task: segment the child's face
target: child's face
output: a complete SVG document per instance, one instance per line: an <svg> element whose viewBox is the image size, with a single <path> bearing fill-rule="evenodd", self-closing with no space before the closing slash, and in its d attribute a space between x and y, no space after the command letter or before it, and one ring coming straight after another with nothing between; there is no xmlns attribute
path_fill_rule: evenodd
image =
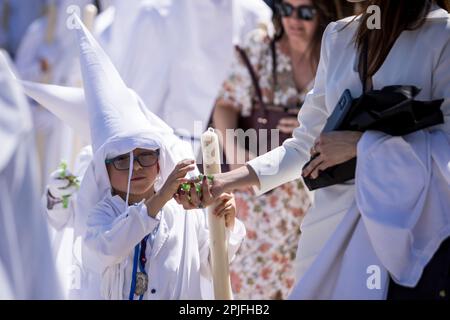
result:
<svg viewBox="0 0 450 320"><path fill-rule="evenodd" d="M136 196L145 195L152 190L156 178L159 172L158 154L155 151L143 149L135 149L133 152L134 158L133 171L131 181L130 194ZM129 162L130 164L129 153L115 158L114 161L109 161L106 165L110 180L111 185L115 192L118 193L126 194L129 174Z"/></svg>

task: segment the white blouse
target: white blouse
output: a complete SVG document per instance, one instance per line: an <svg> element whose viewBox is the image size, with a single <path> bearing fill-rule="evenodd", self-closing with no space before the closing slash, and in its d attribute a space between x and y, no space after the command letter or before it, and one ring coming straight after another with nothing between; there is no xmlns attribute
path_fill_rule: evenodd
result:
<svg viewBox="0 0 450 320"><path fill-rule="evenodd" d="M439 167L444 192L449 190L450 173L449 162L450 108L450 17L446 11L434 5L424 25L416 30L402 32L382 66L373 77L374 90L391 85L414 85L422 89L416 100L445 99L441 108L444 114L445 123L404 137L376 137L387 141L403 143L402 148L382 144L376 151L367 147L378 140L373 137L374 132L365 133L358 146L358 164L355 189L355 180L317 190L315 194L315 203L306 215L301 227L302 232L297 253L297 285L291 297L298 298L384 298L387 290L368 290L366 286L367 267L375 263L381 266L382 283L387 284L387 269L395 280L405 285L412 286L418 281L424 266L429 260L440 242L450 235L450 222L449 212L442 209L433 212L434 218L426 219L427 214L422 206L411 224L405 216L389 217L385 214L377 215L378 210L387 210L389 204L382 201L392 201L398 204L394 212L403 212L411 204L392 199L388 194L398 194L398 187L407 195L411 182L423 186L423 175L411 174L411 169L423 168L422 164L414 163L408 167L408 161L415 160L416 155L405 153L405 145L419 154L424 150L435 151L432 159L431 152L424 153L418 157L427 157ZM308 95L299 115L301 126L294 131L293 138L288 140L280 147L248 163L258 175L260 188L257 192L261 194L289 181L300 178L303 165L310 159L309 150L320 133L340 96L345 89L349 89L353 97L359 97L363 90L356 66L358 56L353 40L359 19L342 29L353 17L329 24L324 34L320 61L314 87ZM361 243L367 244L358 248L362 270L351 269L354 265L344 263L343 257L349 256L349 240L356 236L361 236ZM374 156L380 164L389 164L388 158L403 159L402 166L387 168L396 172L385 172L386 168L381 165L374 169L371 176L365 171L373 169L367 166ZM375 174L393 177L399 182L390 189L390 185L373 179ZM355 287L353 291L349 281L338 281L344 269L353 273ZM394 242L380 244L379 238L380 232L392 232ZM428 223L428 230L418 228L417 220L423 223L434 220L438 224ZM369 201L360 196L374 191L369 188L375 188L377 193ZM438 140L444 143L438 150L426 149L436 145L430 142ZM373 224L367 222L375 217L378 230L373 234ZM334 271L337 276L328 282L324 280ZM440 199L430 198L434 201L449 201L445 194ZM361 230L359 221L360 213L365 221ZM382 184L368 187L372 180ZM431 176L431 164L424 176ZM363 158L367 150L375 153ZM420 135L424 135L423 141L418 142ZM422 191L430 190L424 185ZM435 230L439 237L433 236ZM378 199L381 204L373 203ZM395 259L390 255L395 252ZM359 184L358 176L362 177ZM355 191L359 194L358 200Z"/></svg>

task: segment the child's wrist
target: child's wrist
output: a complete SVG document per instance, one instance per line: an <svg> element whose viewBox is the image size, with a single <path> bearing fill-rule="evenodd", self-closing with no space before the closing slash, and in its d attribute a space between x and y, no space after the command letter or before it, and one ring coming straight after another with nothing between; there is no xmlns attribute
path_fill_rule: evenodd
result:
<svg viewBox="0 0 450 320"><path fill-rule="evenodd" d="M149 216L153 218L155 218L159 212L170 199L166 199L161 193L157 192L150 199L146 201L147 211Z"/></svg>
<svg viewBox="0 0 450 320"><path fill-rule="evenodd" d="M162 189L157 192L156 192L154 196L156 200L163 204L164 205L173 197L169 195L169 197Z"/></svg>

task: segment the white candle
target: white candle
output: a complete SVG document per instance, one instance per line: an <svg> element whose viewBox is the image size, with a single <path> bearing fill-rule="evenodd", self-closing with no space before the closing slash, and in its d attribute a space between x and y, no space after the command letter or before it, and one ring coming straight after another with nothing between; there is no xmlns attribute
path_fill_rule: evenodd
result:
<svg viewBox="0 0 450 320"><path fill-rule="evenodd" d="M83 16L83 22L87 29L92 33L94 32L94 25L95 19L98 13L97 7L96 6L92 4L89 4L85 6Z"/></svg>
<svg viewBox="0 0 450 320"><path fill-rule="evenodd" d="M233 299L231 287L229 271L228 250L225 222L224 217L219 218L213 214L215 206L213 205L208 208L208 220L210 235L210 249L214 291L215 299L222 300L229 300ZM218 136L211 127L202 135L201 140L203 159L203 167L205 175L216 174L221 172L220 150Z"/></svg>
<svg viewBox="0 0 450 320"><path fill-rule="evenodd" d="M57 11L56 4L53 3L48 6L47 11L47 23L46 36L45 38L47 43L49 44L53 43L55 35L57 18Z"/></svg>

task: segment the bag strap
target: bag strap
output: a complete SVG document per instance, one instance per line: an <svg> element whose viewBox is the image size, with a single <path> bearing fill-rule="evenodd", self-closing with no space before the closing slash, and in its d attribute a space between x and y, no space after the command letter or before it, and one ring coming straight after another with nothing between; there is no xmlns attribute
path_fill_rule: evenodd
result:
<svg viewBox="0 0 450 320"><path fill-rule="evenodd" d="M270 44L271 49L272 61L272 71L273 85L274 91L276 91L278 82L277 71L277 59L276 48L276 44L275 40L272 40Z"/></svg>
<svg viewBox="0 0 450 320"><path fill-rule="evenodd" d="M373 89L372 80L372 78L368 76L368 44L369 46L368 38L366 38L363 45L361 59L362 57L362 76L360 72L360 77L362 82L363 92L363 94ZM370 86L368 88L367 83L370 82Z"/></svg>
<svg viewBox="0 0 450 320"><path fill-rule="evenodd" d="M265 112L266 106L263 100L263 97L258 78L252 65L246 53L243 49L236 45L235 48L240 55L250 74L253 86L255 90L257 97L258 101Z"/></svg>

